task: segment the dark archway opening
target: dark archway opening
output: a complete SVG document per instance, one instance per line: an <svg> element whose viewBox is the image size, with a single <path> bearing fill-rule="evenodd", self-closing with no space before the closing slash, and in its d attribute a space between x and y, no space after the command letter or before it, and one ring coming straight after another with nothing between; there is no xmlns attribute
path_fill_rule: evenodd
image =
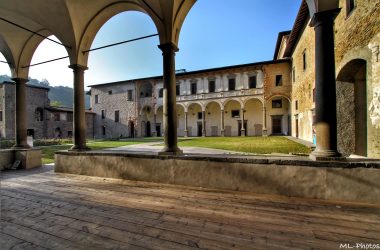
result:
<svg viewBox="0 0 380 250"><path fill-rule="evenodd" d="M356 59L347 63L340 71L337 78L337 112L338 150L345 155L349 155L353 154L363 156L367 156L367 92L366 73L367 69L365 60L360 59Z"/></svg>

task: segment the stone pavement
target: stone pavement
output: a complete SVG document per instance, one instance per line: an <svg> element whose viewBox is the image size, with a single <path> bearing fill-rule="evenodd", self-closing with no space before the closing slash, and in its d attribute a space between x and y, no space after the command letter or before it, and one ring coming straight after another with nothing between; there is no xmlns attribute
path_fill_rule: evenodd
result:
<svg viewBox="0 0 380 250"><path fill-rule="evenodd" d="M1 220L0 249L197 249L339 249L341 244L350 244L363 243L380 244L380 206L335 201L331 202L317 200L282 197L240 192L225 191L101 178L54 173L52 166L45 166L38 169L1 172Z"/></svg>

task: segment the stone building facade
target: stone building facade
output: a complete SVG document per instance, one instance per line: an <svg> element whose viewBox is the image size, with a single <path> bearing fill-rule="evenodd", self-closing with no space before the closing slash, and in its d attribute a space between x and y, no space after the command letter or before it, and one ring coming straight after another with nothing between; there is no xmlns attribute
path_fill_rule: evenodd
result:
<svg viewBox="0 0 380 250"><path fill-rule="evenodd" d="M36 139L51 138L71 138L73 133L73 114L72 109L60 107L54 107L50 106L50 101L48 97L49 88L27 85L27 94L26 98L27 104L27 131L28 135ZM0 84L0 136L4 139L14 139L15 133L15 87L13 82L5 82ZM94 114L87 110L86 115L87 135L88 139L93 137L93 124Z"/></svg>
<svg viewBox="0 0 380 250"><path fill-rule="evenodd" d="M177 132L178 136L259 136L269 134L290 134L290 104L291 86L289 70L289 60L272 61L187 72L177 73ZM95 85L91 86L91 104L93 112L96 113L95 122L95 138L107 138L141 136L163 136L163 81L161 76L155 77Z"/></svg>
<svg viewBox="0 0 380 250"><path fill-rule="evenodd" d="M380 66L379 57L380 35L380 1L356 0L352 1L340 0L339 4L341 9L334 22L335 55L337 111L338 150L345 155L353 154L374 157L380 157ZM303 1L291 32L280 33L275 59L290 58L292 62L292 92L291 96L292 104L292 135L309 141L313 141L313 122L315 106L315 35L314 28L310 26L310 15L305 1Z"/></svg>

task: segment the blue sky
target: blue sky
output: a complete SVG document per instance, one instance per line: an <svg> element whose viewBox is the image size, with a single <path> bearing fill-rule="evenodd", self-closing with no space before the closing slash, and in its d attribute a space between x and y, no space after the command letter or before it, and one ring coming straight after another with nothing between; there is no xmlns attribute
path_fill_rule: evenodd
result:
<svg viewBox="0 0 380 250"><path fill-rule="evenodd" d="M180 51L176 54L176 68L189 71L217 67L255 62L272 59L278 32L291 29L293 25L301 0L198 0L188 15L182 27L179 44ZM162 58L161 51L156 47L159 43L158 36L135 42L92 52L89 58L88 70L85 74L85 81L86 85L143 77L162 75ZM156 33L156 28L147 15L136 12L124 12L110 19L101 29L97 35L92 46L96 47ZM40 79L45 78L53 85L59 85L72 86L72 72L67 67L69 63L68 59L33 67L30 70L30 77ZM35 63L67 55L64 48L51 42L44 41L39 46L32 60ZM9 74L9 70L5 64L0 64L0 74ZM5 60L1 54L0 60Z"/></svg>

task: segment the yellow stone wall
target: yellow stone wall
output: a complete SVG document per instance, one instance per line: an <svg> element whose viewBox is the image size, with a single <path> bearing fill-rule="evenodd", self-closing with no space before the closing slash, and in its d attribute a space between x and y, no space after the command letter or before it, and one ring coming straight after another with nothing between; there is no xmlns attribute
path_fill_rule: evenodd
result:
<svg viewBox="0 0 380 250"><path fill-rule="evenodd" d="M315 48L314 29L310 27L308 22L304 29L304 31L297 44L292 56L292 71L295 70L295 78L292 77L292 117L292 135L296 136L295 115L298 115L299 138L310 141L312 141L312 110L315 105L313 101L313 91L315 84L315 75L314 71L315 67ZM303 53L306 53L306 70L303 69ZM295 101L298 101L298 109L296 110Z"/></svg>
<svg viewBox="0 0 380 250"><path fill-rule="evenodd" d="M336 74L338 75L341 69L350 61L356 59L363 59L367 61L367 111L374 96L374 89L380 86L380 67L378 50L380 43L380 1L370 0L357 0L355 9L348 15L346 13L346 0L340 0L340 5L341 11L335 21L335 44ZM295 136L295 115L298 114L299 122L299 137L306 140L312 141L312 111L316 105L313 102L313 89L315 85L314 69L315 53L314 30L308 23L298 41L292 56L292 65L295 69L295 78L292 88L292 135ZM368 142L368 156L373 157L380 157L380 119L378 124L373 123L368 114L368 130L367 134ZM303 60L302 55L306 48L307 56L307 68L304 72L302 62ZM298 110L295 110L295 101L298 100Z"/></svg>

